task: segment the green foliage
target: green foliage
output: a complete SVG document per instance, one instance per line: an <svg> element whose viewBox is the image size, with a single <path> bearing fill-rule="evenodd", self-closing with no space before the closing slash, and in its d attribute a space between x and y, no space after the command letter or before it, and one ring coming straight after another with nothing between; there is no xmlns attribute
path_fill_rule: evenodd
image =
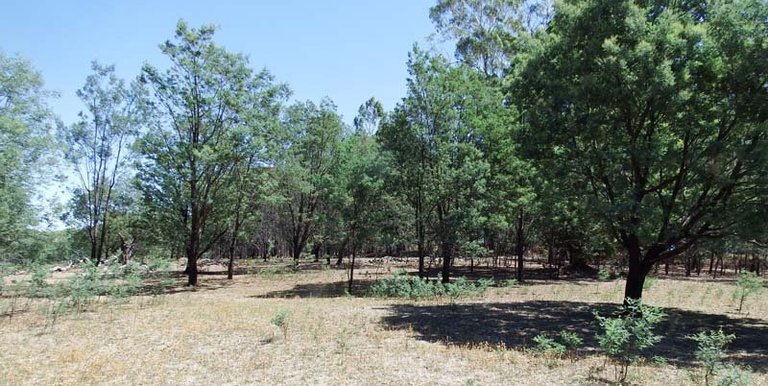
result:
<svg viewBox="0 0 768 386"><path fill-rule="evenodd" d="M768 139L765 134L765 106L768 102L768 89L761 74L768 72L766 56L768 5L762 0L746 0L706 2L706 12L686 1L667 2L586 0L561 2L547 30L528 43L526 51L517 56L513 72L509 77L510 100L522 115L518 139L555 194L577 203L576 218L599 219L599 231L619 241L631 260L629 277L641 277L656 263L685 252L689 246L701 240L733 232L743 232L743 223L764 221L766 208L762 203L768 189L766 174ZM626 296L641 297L643 288L628 287Z"/></svg>
<svg viewBox="0 0 768 386"><path fill-rule="evenodd" d="M566 352L566 346L552 338L549 337L543 334L539 334L532 339L536 343L535 350L536 351L547 356L559 358Z"/></svg>
<svg viewBox="0 0 768 386"><path fill-rule="evenodd" d="M502 287L514 287L518 285L520 283L515 279L507 279L502 282Z"/></svg>
<svg viewBox="0 0 768 386"><path fill-rule="evenodd" d="M610 279L611 277L611 271L605 268L601 268L598 272L598 280L602 281L606 281Z"/></svg>
<svg viewBox="0 0 768 386"><path fill-rule="evenodd" d="M753 385L749 369L744 369L732 364L726 364L720 373L720 378L717 384L719 386L749 386Z"/></svg>
<svg viewBox="0 0 768 386"><path fill-rule="evenodd" d="M161 44L161 49L172 65L164 72L146 63L142 70L141 82L148 90L142 102L149 106L150 128L136 143L141 156L138 182L154 220L152 225L167 235L169 241L185 240L188 263L194 263L228 227L229 217L232 212L229 187L244 161L256 166L265 161L259 150L266 134L260 130L273 128L280 109L280 102L289 94L286 86L274 83L273 75L266 71L255 72L248 67L248 59L243 55L229 52L214 42L215 27L208 25L193 29L181 20L177 25L175 39ZM197 269L190 269L188 284L197 285ZM273 141L277 147L284 145L279 141Z"/></svg>
<svg viewBox="0 0 768 386"><path fill-rule="evenodd" d="M565 330L563 330L558 334L558 338L552 338L544 334L540 334L533 338L533 340L536 344L534 350L542 354L549 359L560 358L567 353L572 360L575 358L575 352L583 344L583 340L578 333Z"/></svg>
<svg viewBox="0 0 768 386"><path fill-rule="evenodd" d="M654 328L665 316L659 308L645 305L639 300L627 298L620 312L620 316L614 317L604 317L595 312L595 316L599 323L602 331L596 336L601 349L613 362L615 366L615 377L618 382L625 382L629 366L640 358L643 350L653 347L662 338L654 333Z"/></svg>
<svg viewBox="0 0 768 386"><path fill-rule="evenodd" d="M738 301L738 313L742 312L744 301L750 296L757 293L763 289L763 279L755 274L754 272L742 272L739 276L736 282L736 288L733 294L733 298Z"/></svg>
<svg viewBox="0 0 768 386"><path fill-rule="evenodd" d="M143 119L141 104L135 102L143 92L137 84L132 87L126 86L124 81L115 76L115 66L104 66L95 61L90 65L93 73L87 77L83 87L77 91L77 95L86 106L86 110L80 112L80 121L66 129L64 135L66 159L70 162L79 178L80 186L75 189L72 200L71 217L78 226L87 230L90 247L90 259L99 262L107 255L106 246L108 229L107 222L114 205L116 186L123 177L128 166L127 162L130 143Z"/></svg>
<svg viewBox="0 0 768 386"><path fill-rule="evenodd" d="M450 283L443 283L440 281L425 280L417 277L408 275L403 270L388 278L378 280L371 286L369 294L376 297L386 297L416 299L448 297L453 301L461 297L477 295L482 294L486 289L494 284L493 279L481 279L474 283L469 282L463 276Z"/></svg>
<svg viewBox="0 0 768 386"><path fill-rule="evenodd" d="M571 331L564 330L559 333L559 336L565 347L569 350L575 350L583 344L583 339L578 333Z"/></svg>
<svg viewBox="0 0 768 386"><path fill-rule="evenodd" d="M287 338L289 323L290 311L286 309L281 309L271 318L270 322L281 330L283 334L284 339L288 339Z"/></svg>
<svg viewBox="0 0 768 386"><path fill-rule="evenodd" d="M274 278L280 275L290 274L294 272L293 268L286 266L278 266L274 267L268 267L264 268L259 271L259 275L265 278Z"/></svg>
<svg viewBox="0 0 768 386"><path fill-rule="evenodd" d="M696 359L701 362L704 372L705 385L709 385L710 380L713 375L717 375L719 371L723 366L722 360L725 355L725 347L735 339L735 334L725 334L721 329L717 331L703 331L697 334L688 336L688 338L694 340L697 344L697 348L695 352Z"/></svg>
<svg viewBox="0 0 768 386"><path fill-rule="evenodd" d="M657 278L649 275L648 277L647 275L643 283L643 289L646 290L652 288L655 284L657 280Z"/></svg>
<svg viewBox="0 0 768 386"><path fill-rule="evenodd" d="M17 56L8 56L0 50L0 261L19 263L28 263L36 257L27 247L31 244L30 236L35 233L29 228L38 223L37 212L29 203L36 190L35 183L39 181L42 174L42 167L52 147L51 129L55 124L55 120L47 104L47 100L56 94L44 90L42 75L34 69L29 61ZM51 178L50 173L46 173L46 178Z"/></svg>

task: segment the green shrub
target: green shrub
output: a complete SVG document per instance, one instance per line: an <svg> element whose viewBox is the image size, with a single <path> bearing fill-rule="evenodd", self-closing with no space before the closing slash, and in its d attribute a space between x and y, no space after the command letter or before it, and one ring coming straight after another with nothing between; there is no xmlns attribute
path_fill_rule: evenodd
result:
<svg viewBox="0 0 768 386"><path fill-rule="evenodd" d="M583 341L581 337L577 333L563 330L558 335L559 339L551 338L544 334L540 334L533 338L533 340L536 344L534 351L544 354L546 358L560 358L564 355L567 354L572 361L575 357L575 351L582 345Z"/></svg>
<svg viewBox="0 0 768 386"><path fill-rule="evenodd" d="M751 381L751 376L748 370L742 369L732 364L727 364L722 370L720 379L717 386L749 386L754 384Z"/></svg>
<svg viewBox="0 0 768 386"><path fill-rule="evenodd" d="M368 295L378 297L403 298L413 299L436 298L445 296L449 297L452 301L462 297L476 295L482 293L495 283L492 279L481 279L474 283L470 282L464 277L457 278L454 282L448 283L443 283L438 279L437 281L427 280L412 276L407 275L403 270L395 273L390 277L376 281L371 287Z"/></svg>
<svg viewBox="0 0 768 386"><path fill-rule="evenodd" d="M282 331L284 339L287 339L290 312L286 309L281 309L271 318L271 323L277 327Z"/></svg>
<svg viewBox="0 0 768 386"><path fill-rule="evenodd" d="M30 267L31 273L27 289L27 295L31 297L48 297L50 294L49 287L50 287L47 281L51 275L49 270L41 264L34 264Z"/></svg>
<svg viewBox="0 0 768 386"><path fill-rule="evenodd" d="M655 284L657 280L657 278L653 276L648 275L645 279L643 283L643 289L646 290L651 289Z"/></svg>
<svg viewBox="0 0 768 386"><path fill-rule="evenodd" d="M583 340L579 334L571 331L564 330L559 333L560 338L567 350L572 351L576 350L583 344Z"/></svg>
<svg viewBox="0 0 768 386"><path fill-rule="evenodd" d="M663 312L658 308L645 305L640 301L627 298L620 312L620 316L614 317L602 317L595 311L595 315L603 331L597 335L598 343L603 352L614 362L615 377L618 382L623 383L626 379L629 366L640 358L642 351L651 347L662 338L654 334L653 329L664 317Z"/></svg>
<svg viewBox="0 0 768 386"><path fill-rule="evenodd" d="M759 277L753 272L742 272L736 282L736 289L733 295L734 299L739 302L738 313L741 313L744 302L748 297L759 292L763 287L763 279Z"/></svg>
<svg viewBox="0 0 768 386"><path fill-rule="evenodd" d="M270 267L264 268L259 271L260 276L267 278L273 278L276 276L295 272L293 268L285 266L278 266L276 267Z"/></svg>
<svg viewBox="0 0 768 386"><path fill-rule="evenodd" d="M598 275L598 280L602 281L606 281L611 279L611 273L608 269L604 268L601 268L598 272L597 277Z"/></svg>
<svg viewBox="0 0 768 386"><path fill-rule="evenodd" d="M705 331L687 337L697 342L697 348L695 352L696 359L701 362L704 369L704 376L705 384L709 385L710 378L714 375L716 375L723 365L722 361L725 355L725 347L734 340L735 334L726 334L721 330L716 331Z"/></svg>
<svg viewBox="0 0 768 386"><path fill-rule="evenodd" d="M505 287L513 287L518 285L520 283L515 279L508 279L503 282L502 281L502 286Z"/></svg>
<svg viewBox="0 0 768 386"><path fill-rule="evenodd" d="M535 351L544 355L549 358L559 358L566 353L566 346L563 344L558 342L554 339L547 336L543 334L539 334L532 339L536 344L534 349Z"/></svg>

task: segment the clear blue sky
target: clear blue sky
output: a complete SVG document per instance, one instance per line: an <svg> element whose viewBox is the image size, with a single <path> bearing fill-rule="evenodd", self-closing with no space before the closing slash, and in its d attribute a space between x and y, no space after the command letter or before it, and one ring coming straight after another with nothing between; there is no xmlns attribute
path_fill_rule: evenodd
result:
<svg viewBox="0 0 768 386"><path fill-rule="evenodd" d="M103 64L116 64L118 75L127 80L135 79L145 61L163 69L168 64L157 46L172 37L178 20L183 19L192 27L213 23L219 27L215 40L230 51L248 54L252 69L267 67L278 81L288 83L293 92L293 99L318 101L326 95L333 100L347 123L351 123L360 104L374 95L388 111L405 95L406 65L407 55L415 41L430 48L426 38L434 31L427 11L437 0L233 0L206 1L194 0L0 0L0 50L9 55L17 54L28 59L44 77L47 89L59 92L61 97L49 102L53 109L66 125L74 123L83 107L75 94L90 72L90 61L97 60ZM71 174L63 185L47 178L41 187L41 196L35 200L44 214L56 211L48 202L66 204L75 181Z"/></svg>
<svg viewBox="0 0 768 386"><path fill-rule="evenodd" d="M60 92L62 96L50 104L66 124L73 123L82 107L75 95L90 71L90 62L95 59L104 64L115 64L120 77L133 80L145 61L163 69L167 62L158 49L159 44L171 38L178 20L183 18L192 26L211 23L219 26L215 40L229 50L247 54L254 69L267 68L282 82L289 83L295 99L317 101L326 95L334 100L346 122L350 123L359 105L374 95L389 109L404 95L406 73L405 60L414 42L424 43L433 29L427 13L434 0L251 0L208 1L176 0L69 1L1 0L0 5L0 49L7 54L18 54L28 59L43 74L47 88Z"/></svg>

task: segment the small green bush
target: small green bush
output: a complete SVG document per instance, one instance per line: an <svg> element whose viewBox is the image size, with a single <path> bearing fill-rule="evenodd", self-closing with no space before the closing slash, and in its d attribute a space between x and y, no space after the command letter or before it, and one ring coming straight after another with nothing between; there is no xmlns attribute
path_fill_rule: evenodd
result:
<svg viewBox="0 0 768 386"><path fill-rule="evenodd" d="M663 312L658 308L645 305L640 301L627 298L620 312L620 316L614 317L602 317L596 311L594 314L600 324L602 331L597 337L598 343L603 352L614 362L615 377L618 383L623 383L626 379L629 366L637 361L641 356L642 351L654 345L662 338L653 333L654 328L664 317Z"/></svg>
<svg viewBox="0 0 768 386"><path fill-rule="evenodd" d="M695 352L696 359L701 362L704 369L704 376L705 384L708 385L712 376L717 374L719 370L723 367L722 361L725 355L725 347L735 339L735 334L726 334L721 330L717 331L703 331L697 334L688 336L688 338L694 340L697 344L697 348Z"/></svg>
<svg viewBox="0 0 768 386"><path fill-rule="evenodd" d="M566 353L566 346L563 344L558 342L554 339L547 336L548 335L540 334L533 338L533 340L536 344L534 350L550 358L559 358Z"/></svg>
<svg viewBox="0 0 768 386"><path fill-rule="evenodd" d="M282 331L284 339L287 339L290 312L286 309L281 309L271 318L271 323L277 327Z"/></svg>
<svg viewBox="0 0 768 386"><path fill-rule="evenodd" d="M743 369L736 366L732 364L729 364L724 366L722 370L720 379L717 386L750 386L754 384L751 381L751 376L748 369Z"/></svg>
<svg viewBox="0 0 768 386"><path fill-rule="evenodd" d="M387 278L376 281L371 287L369 291L369 296L382 297L416 299L448 297L453 301L461 297L477 295L482 293L495 283L492 279L480 279L475 284L462 277L457 278L454 282L448 283L443 283L439 280L435 281L423 279L407 275L404 271L400 271Z"/></svg>
<svg viewBox="0 0 768 386"><path fill-rule="evenodd" d="M50 286L47 281L51 275L49 270L43 264L33 264L30 268L31 274L27 288L27 295L30 297L48 297L51 295Z"/></svg>
<svg viewBox="0 0 768 386"><path fill-rule="evenodd" d="M653 276L648 275L645 279L643 283L643 289L646 290L650 289L656 284L657 278Z"/></svg>
<svg viewBox="0 0 768 386"><path fill-rule="evenodd" d="M559 333L560 338L567 350L572 351L576 350L583 344L583 340L579 334L571 331L564 330Z"/></svg>
<svg viewBox="0 0 768 386"><path fill-rule="evenodd" d="M742 272L736 282L736 289L733 295L734 299L739 302L738 309L738 313L742 312L744 301L750 296L759 292L763 287L763 279L759 277L753 272Z"/></svg>

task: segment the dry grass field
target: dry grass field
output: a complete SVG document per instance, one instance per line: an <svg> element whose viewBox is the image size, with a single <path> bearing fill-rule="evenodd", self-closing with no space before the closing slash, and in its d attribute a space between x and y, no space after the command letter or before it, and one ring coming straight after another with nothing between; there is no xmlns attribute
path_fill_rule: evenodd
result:
<svg viewBox="0 0 768 386"><path fill-rule="evenodd" d="M622 301L622 281L568 280L533 280L523 285L491 288L484 295L451 302L445 298L419 302L345 295L346 270L308 269L293 273L257 273L262 267L250 265L232 281L211 271L201 277L201 285L194 291L183 287L184 277L175 274L174 283L158 295L135 296L118 303L105 298L80 313L67 313L51 325L42 309L46 300L30 300L23 311L0 317L0 385L98 384L195 385L205 384L226 385L252 384L289 385L580 385L609 384L613 378L612 368L597 352L595 333L598 327L592 312L610 313ZM667 315L659 331L665 336L652 353L667 360L642 363L630 369L629 382L639 385L693 385L692 376L700 371L693 355L694 343L685 336L706 329L722 328L737 335L729 350L729 360L752 369L751 383L768 386L768 297L764 293L746 301L744 314L735 314L732 283L727 279L714 281L658 278L646 292L645 302L663 308ZM532 338L539 333L555 333L564 329L579 332L586 340L576 359L551 359L532 352ZM356 294L365 291L365 285L386 270L370 266L359 271ZM270 320L281 311L287 313L285 336Z"/></svg>

